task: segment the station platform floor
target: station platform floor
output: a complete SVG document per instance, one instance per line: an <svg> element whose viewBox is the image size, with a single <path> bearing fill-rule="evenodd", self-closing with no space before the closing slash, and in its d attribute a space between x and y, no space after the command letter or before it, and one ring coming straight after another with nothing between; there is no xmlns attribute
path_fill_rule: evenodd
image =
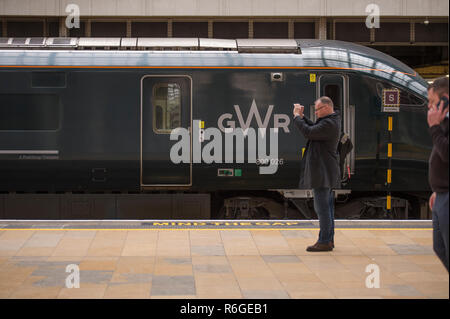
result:
<svg viewBox="0 0 450 319"><path fill-rule="evenodd" d="M307 252L306 247L316 242L319 230L317 221L179 221L0 221L0 298L84 298L147 298L254 299L369 298L439 298L449 298L449 274L432 250L432 221L336 221L335 248L332 252ZM66 281L71 272L66 272L68 265L75 265L79 268L80 288L67 288ZM379 270L379 288L368 288L376 282L374 268Z"/></svg>

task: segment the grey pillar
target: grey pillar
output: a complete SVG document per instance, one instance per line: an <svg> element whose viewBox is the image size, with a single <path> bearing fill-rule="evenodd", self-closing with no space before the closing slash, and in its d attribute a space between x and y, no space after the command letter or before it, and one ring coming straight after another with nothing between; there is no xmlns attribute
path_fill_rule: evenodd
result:
<svg viewBox="0 0 450 319"><path fill-rule="evenodd" d="M320 17L318 23L318 38L321 40L326 40L327 38L327 21L326 17Z"/></svg>
<svg viewBox="0 0 450 319"><path fill-rule="evenodd" d="M68 35L68 31L66 27L66 17L61 17L59 20L59 37L67 37Z"/></svg>

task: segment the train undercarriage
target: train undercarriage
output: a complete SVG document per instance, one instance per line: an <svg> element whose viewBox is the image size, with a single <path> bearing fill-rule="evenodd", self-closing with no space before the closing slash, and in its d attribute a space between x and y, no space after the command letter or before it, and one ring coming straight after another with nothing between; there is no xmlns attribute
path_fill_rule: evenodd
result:
<svg viewBox="0 0 450 319"><path fill-rule="evenodd" d="M304 190L242 191L231 191L227 190L208 193L200 193L173 191L155 191L142 193L122 192L104 192L92 193L76 192L54 193L8 193L0 194L0 219L120 219L259 219L318 219L314 209L312 191ZM421 193L392 193L391 210L386 210L386 194L381 192L353 192L342 190L335 193L335 219L432 219L427 202L429 194Z"/></svg>

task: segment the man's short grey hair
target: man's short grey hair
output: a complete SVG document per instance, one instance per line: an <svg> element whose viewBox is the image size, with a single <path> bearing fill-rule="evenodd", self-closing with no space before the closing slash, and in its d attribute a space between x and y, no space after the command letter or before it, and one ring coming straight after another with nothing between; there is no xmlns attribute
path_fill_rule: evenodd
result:
<svg viewBox="0 0 450 319"><path fill-rule="evenodd" d="M319 101L324 104L328 104L327 105L332 107L333 109L334 107L333 102L330 98L326 96L323 96L319 98Z"/></svg>

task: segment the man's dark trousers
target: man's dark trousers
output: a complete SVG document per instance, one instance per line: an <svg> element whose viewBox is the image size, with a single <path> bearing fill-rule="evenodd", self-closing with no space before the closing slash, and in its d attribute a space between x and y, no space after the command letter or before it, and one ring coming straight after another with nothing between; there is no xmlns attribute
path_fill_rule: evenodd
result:
<svg viewBox="0 0 450 319"><path fill-rule="evenodd" d="M321 244L327 244L330 242L334 242L334 195L332 189L328 188L314 188L314 208L319 218L320 229L318 242Z"/></svg>
<svg viewBox="0 0 450 319"><path fill-rule="evenodd" d="M432 212L433 228L433 249L448 271L449 267L449 192L442 193L436 192L436 198L434 203Z"/></svg>

